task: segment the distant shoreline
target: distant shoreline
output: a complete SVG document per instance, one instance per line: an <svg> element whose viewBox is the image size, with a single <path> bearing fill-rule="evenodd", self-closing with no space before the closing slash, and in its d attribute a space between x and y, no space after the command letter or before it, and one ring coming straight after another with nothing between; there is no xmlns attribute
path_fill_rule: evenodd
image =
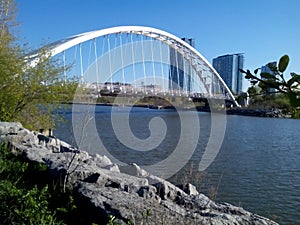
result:
<svg viewBox="0 0 300 225"><path fill-rule="evenodd" d="M172 110L176 110L193 111L195 110L201 112L210 112L210 108L208 107L203 106L195 107L183 107L177 106L179 107L171 106L165 106L146 104L133 104L135 105L127 104L123 104L105 103L83 102L85 103L75 102L70 102L66 103L62 103L62 104L71 105L75 104L80 105L88 105L107 106L128 107L132 107L147 108L155 110L161 110L165 109ZM291 116L286 114L282 113L282 111L278 109L262 109L256 108L258 109L242 108L227 108L226 111L227 115L231 115L250 116L257 117L278 118L291 118ZM223 112L222 108L219 112Z"/></svg>

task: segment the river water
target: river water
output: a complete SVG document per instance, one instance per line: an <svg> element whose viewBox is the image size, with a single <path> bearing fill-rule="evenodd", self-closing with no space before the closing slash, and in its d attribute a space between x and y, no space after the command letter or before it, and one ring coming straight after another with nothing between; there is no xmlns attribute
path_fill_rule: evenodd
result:
<svg viewBox="0 0 300 225"><path fill-rule="evenodd" d="M300 224L300 120L271 118L264 118L228 115L225 119L226 123L224 139L217 137L221 144L218 153L213 161L205 171L198 172L199 163L204 154L209 141L211 131L215 129L211 125L213 119L209 113L184 111L179 113L173 110L156 110L145 108L136 108L101 106L96 106L91 109L92 115L90 119L86 116L88 106L82 105L75 110L70 107L60 112L67 121L58 125L54 131L54 135L76 146L73 130L81 117L87 120L86 124L94 123L93 128L88 125L84 128L90 132L88 135L90 139L86 140L85 150L94 153L104 154L101 148L105 148L114 160L119 162L130 163L134 162L143 167L160 166L159 171L163 171L159 162L168 159L170 164L164 167L166 174L175 173L168 179L175 184L190 182L197 186L198 191L203 192L218 202L228 202L260 215L270 218L281 224ZM176 146L181 146L180 153L173 158ZM124 139L119 135L123 133L132 133ZM183 168L178 171L173 171L175 165L181 168L183 162ZM94 146L98 143L95 139L100 139L102 147ZM75 115L80 116L75 118L73 124L71 118ZM115 116L112 123L112 113ZM179 140L184 139L183 145ZM184 128L183 123L188 124ZM129 132L127 126L131 127Z"/></svg>

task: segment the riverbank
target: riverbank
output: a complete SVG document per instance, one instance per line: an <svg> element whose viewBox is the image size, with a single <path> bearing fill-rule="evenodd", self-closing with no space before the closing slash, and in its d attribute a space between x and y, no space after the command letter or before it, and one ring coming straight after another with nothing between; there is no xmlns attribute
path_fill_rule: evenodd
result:
<svg viewBox="0 0 300 225"><path fill-rule="evenodd" d="M220 112L224 113L225 110L227 115L251 116L256 117L280 118L291 118L291 115L283 113L284 112L280 109L275 108L271 109L259 108L236 107L232 108L228 108L224 109L217 110L219 109L214 109L215 112L221 111ZM130 104L108 103L64 103L69 105L76 104L80 104L85 105L92 104L100 106L104 106L127 107L132 107L147 108L155 110L182 110L186 111L195 110L201 112L210 112L211 108L208 106L198 106L188 107L180 106L164 105L142 104L136 104L132 105Z"/></svg>
<svg viewBox="0 0 300 225"><path fill-rule="evenodd" d="M146 224L278 224L268 219L247 211L242 208L231 205L227 203L216 203L197 191L195 187L191 184L183 184L181 189L167 181L153 175L142 169L137 164L119 165L113 164L107 157L96 154L89 154L86 152L75 149L70 145L54 137L48 137L36 132L32 132L24 128L18 123L10 123L0 122L0 141L9 143L13 152L17 155L21 155L25 161L33 162L39 162L46 165L51 175L51 179L63 180L62 184L64 188L67 188L74 191L74 198L90 212L97 217L99 224L109 216L113 216L115 222L122 224L129 224L129 221L135 224L145 223Z"/></svg>

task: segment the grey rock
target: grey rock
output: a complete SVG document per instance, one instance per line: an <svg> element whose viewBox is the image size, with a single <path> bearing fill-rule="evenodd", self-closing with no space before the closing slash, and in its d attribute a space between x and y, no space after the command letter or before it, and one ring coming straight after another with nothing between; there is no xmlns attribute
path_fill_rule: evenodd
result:
<svg viewBox="0 0 300 225"><path fill-rule="evenodd" d="M178 187L183 190L183 191L189 195L199 195L199 193L194 185L193 185L189 183L188 183L184 185L179 185Z"/></svg>
<svg viewBox="0 0 300 225"><path fill-rule="evenodd" d="M92 156L91 155L92 159L98 167L105 167L113 164L112 163L111 161L107 156L103 155L96 154Z"/></svg>
<svg viewBox="0 0 300 225"><path fill-rule="evenodd" d="M158 202L151 199L144 198L135 193L130 193L118 190L117 188L113 188L111 187L105 188L86 183L80 183L77 187L77 194L83 199L90 202L93 209L97 209L96 211L107 216L110 215L115 215L118 219L118 224L127 224L129 220L135 224L193 224L194 220L177 213L172 207L168 208L164 205ZM181 210L181 213L184 213L184 210ZM173 204L170 202L171 206Z"/></svg>
<svg viewBox="0 0 300 225"><path fill-rule="evenodd" d="M143 169L138 166L137 164L133 163L129 164L120 166L119 167L121 173L125 173L130 175L140 177L144 177L149 176L149 173Z"/></svg>
<svg viewBox="0 0 300 225"><path fill-rule="evenodd" d="M111 171L120 173L120 170L118 165L116 164L112 164L104 167L103 168L108 170Z"/></svg>
<svg viewBox="0 0 300 225"><path fill-rule="evenodd" d="M0 122L1 123L0 126L0 136L5 135L11 134L15 134L21 129L23 129L23 127L21 123L17 122Z"/></svg>
<svg viewBox="0 0 300 225"><path fill-rule="evenodd" d="M156 176L150 174L147 178L149 183L153 185L157 189L157 193L160 197L160 198L164 200L168 199L173 201L177 200L178 197L186 196L187 194L181 189L177 187L173 184L163 179Z"/></svg>
<svg viewBox="0 0 300 225"><path fill-rule="evenodd" d="M21 123L14 123L0 122L0 142L7 142L14 154L21 155L27 161L44 163L48 168L53 179L59 179L64 178L66 187L75 191L77 200L87 207L90 211L105 218L109 215L116 216L116 222L120 224L128 224L128 220L136 224L204 224L219 225L223 224L232 225L240 224L251 225L275 225L278 224L268 219L249 212L242 208L231 205L227 203L217 203L197 191L195 186L191 184L186 184L180 188L165 180L149 173L136 164L120 165L113 164L108 157L96 154L91 156L86 152L74 148L70 145L54 137L49 137L39 133L30 131L22 127Z"/></svg>

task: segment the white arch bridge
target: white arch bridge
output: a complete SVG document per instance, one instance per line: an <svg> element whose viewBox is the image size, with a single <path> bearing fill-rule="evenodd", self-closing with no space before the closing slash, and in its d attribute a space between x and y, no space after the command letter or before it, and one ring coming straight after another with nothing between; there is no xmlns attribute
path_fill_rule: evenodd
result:
<svg viewBox="0 0 300 225"><path fill-rule="evenodd" d="M223 99L228 100L238 105L232 93L218 73L211 65L197 50L181 39L171 34L161 30L153 28L140 26L119 26L85 33L73 36L50 44L44 47L50 52L51 57L61 58L65 69L71 65L71 69L65 70L64 75L65 79L72 77L77 77L81 79L81 84L91 88L97 94L107 95L120 93L129 95L141 93L143 94L180 96ZM35 58L36 53L32 53L30 57ZM32 64L34 65L36 61L33 59Z"/></svg>

